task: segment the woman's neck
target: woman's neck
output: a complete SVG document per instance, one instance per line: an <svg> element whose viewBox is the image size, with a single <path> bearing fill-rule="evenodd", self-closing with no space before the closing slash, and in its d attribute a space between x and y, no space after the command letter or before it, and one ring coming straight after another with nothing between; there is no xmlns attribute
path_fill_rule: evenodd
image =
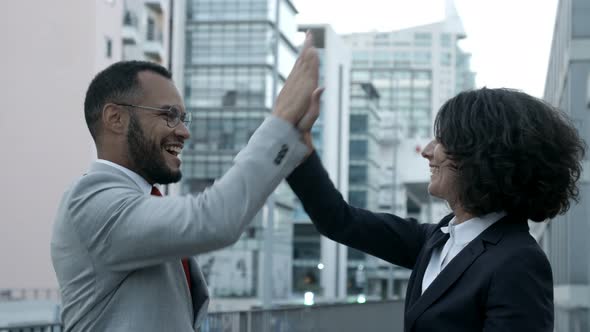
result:
<svg viewBox="0 0 590 332"><path fill-rule="evenodd" d="M457 225L475 217L476 216L464 210L459 204L455 204L455 206L452 206L452 210L455 216L455 220L454 224Z"/></svg>

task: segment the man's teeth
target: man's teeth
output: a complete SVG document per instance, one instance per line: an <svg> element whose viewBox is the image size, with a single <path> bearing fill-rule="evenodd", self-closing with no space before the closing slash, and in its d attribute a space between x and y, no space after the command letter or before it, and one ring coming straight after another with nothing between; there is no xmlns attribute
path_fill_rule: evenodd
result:
<svg viewBox="0 0 590 332"><path fill-rule="evenodd" d="M438 173L439 169L439 167L437 166L431 166L430 169L431 174L433 174Z"/></svg>
<svg viewBox="0 0 590 332"><path fill-rule="evenodd" d="M167 151L172 153L179 154L181 153L182 148L175 146L169 146L165 148Z"/></svg>

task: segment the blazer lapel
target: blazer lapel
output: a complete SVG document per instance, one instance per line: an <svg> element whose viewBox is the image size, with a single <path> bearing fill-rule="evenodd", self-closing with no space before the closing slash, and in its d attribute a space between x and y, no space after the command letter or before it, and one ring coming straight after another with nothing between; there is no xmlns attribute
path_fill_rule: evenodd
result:
<svg viewBox="0 0 590 332"><path fill-rule="evenodd" d="M191 293L194 316L194 325L195 329L199 326L206 316L208 311L209 300L209 294L205 279L202 273L195 257L189 257L190 272L192 289Z"/></svg>
<svg viewBox="0 0 590 332"><path fill-rule="evenodd" d="M419 316L433 303L441 296L445 293L448 288L454 284L465 271L486 249L486 243L496 245L500 240L503 234L510 228L517 228L520 230L525 230L529 227L524 219L524 224L513 218L506 216L487 229L464 248L458 255L454 257L434 280L420 297L421 285L424 274L430 258L430 254L425 256L421 262L419 278L414 286L413 294L418 294L418 296L413 304L406 313L406 324L408 331Z"/></svg>
<svg viewBox="0 0 590 332"><path fill-rule="evenodd" d="M422 255L420 257L413 271L414 276L411 277L412 283L407 288L412 292L409 295L409 300L406 304L406 308L411 308L422 295L422 284L425 272L432 254L433 249L442 244L448 238L448 234L443 233L438 227L427 242Z"/></svg>
<svg viewBox="0 0 590 332"><path fill-rule="evenodd" d="M422 282L426 268L430 259L433 248L441 242L447 235L440 231L440 228L447 225L454 216L453 214L449 214L442 219L438 224L434 232L430 234L422 252L419 256L411 274L407 289L405 305L406 309L406 314L421 295L421 288Z"/></svg>
<svg viewBox="0 0 590 332"><path fill-rule="evenodd" d="M406 317L406 324L411 327L415 320L453 284L474 261L484 252L485 248L481 239L476 238L468 245L456 256L448 264L434 280L432 283L416 301L414 305L409 310ZM420 284L415 286L417 292L421 292L421 281ZM428 265L428 261L426 261L424 266ZM423 270L427 269L424 267ZM422 278L424 273L423 271Z"/></svg>

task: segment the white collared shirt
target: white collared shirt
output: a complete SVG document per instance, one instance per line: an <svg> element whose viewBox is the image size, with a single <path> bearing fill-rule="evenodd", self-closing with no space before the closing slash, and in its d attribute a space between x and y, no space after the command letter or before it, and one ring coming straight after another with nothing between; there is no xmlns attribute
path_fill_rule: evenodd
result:
<svg viewBox="0 0 590 332"><path fill-rule="evenodd" d="M434 249L423 278L422 287L422 294L429 287L434 280L455 256L473 240L489 227L506 215L506 212L495 212L479 217L477 217L467 220L455 226L456 217L452 219L447 226L440 228L443 233L451 234L449 238L443 247L439 247Z"/></svg>
<svg viewBox="0 0 590 332"><path fill-rule="evenodd" d="M133 180L139 187L142 191L147 194L151 194L152 186L142 177L138 174L120 165L107 160L101 159L97 159L96 162L111 166L123 172Z"/></svg>

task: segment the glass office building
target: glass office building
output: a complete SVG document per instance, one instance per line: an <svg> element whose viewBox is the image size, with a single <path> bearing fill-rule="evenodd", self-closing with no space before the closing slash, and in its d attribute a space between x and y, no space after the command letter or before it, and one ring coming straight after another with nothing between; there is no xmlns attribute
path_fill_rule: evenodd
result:
<svg viewBox="0 0 590 332"><path fill-rule="evenodd" d="M340 190L346 200L348 188L348 129L350 104L349 89L351 57L350 50L339 35L328 25L303 25L299 27L300 31L312 31L314 38L314 45L317 49L320 61L319 70L319 85L325 87L320 106L320 116L312 128L312 134L315 149L336 188ZM313 292L316 298L320 297L324 300L343 299L346 293L346 247L338 244L319 234L299 203L294 213L293 264L293 294L295 299L302 299L305 292Z"/></svg>
<svg viewBox="0 0 590 332"><path fill-rule="evenodd" d="M553 272L555 311L555 331L590 331L590 261L587 254L590 250L590 243L588 239L590 227L590 156L587 151L582 167L583 171L578 183L580 197L578 203L573 203L567 213L557 216L546 224L533 223L530 228L532 233L540 242L547 253ZM590 4L584 0L560 0L558 4L544 95L545 100L567 113L572 120L584 142L590 142L590 52L588 46L590 42Z"/></svg>
<svg viewBox="0 0 590 332"><path fill-rule="evenodd" d="M431 137L434 119L438 110L443 103L461 91L473 88L475 75L470 69L470 55L458 47L458 42L466 36L460 19L451 0L447 0L445 19L435 23L394 31L383 32L377 31L350 34L343 37L352 50L350 142L350 180L349 195L350 203L358 207L402 215L432 215L424 212L436 210L426 190L429 179L427 170L421 176L412 176L412 184L400 176L400 162L414 157ZM391 271L388 263L349 249L348 276L349 284L358 285L356 289L349 286L349 290L384 297L405 295L405 284L409 275L406 271ZM367 95L378 95L378 105L374 111L367 111ZM376 92L366 94L369 85ZM434 221L424 217L424 222Z"/></svg>
<svg viewBox="0 0 590 332"><path fill-rule="evenodd" d="M183 152L183 178L180 191L184 193L201 192L229 169L236 154L244 147L255 130L271 112L275 97L282 86L296 59L297 49L293 42L297 29L295 22L296 9L290 0L187 0L184 21L184 95L187 111L192 113L193 119L190 128L191 136ZM201 256L200 261L214 297L250 297L259 298L264 287L262 277L265 269L270 268L272 274L278 276L271 290L274 298L282 298L290 293L290 271L292 246L292 227L289 222L293 208L293 195L284 188L279 188L273 195L272 201L259 213L250 227L236 244L229 248ZM271 212L274 222L272 229L274 241L271 267L264 262L265 238L265 226Z"/></svg>

